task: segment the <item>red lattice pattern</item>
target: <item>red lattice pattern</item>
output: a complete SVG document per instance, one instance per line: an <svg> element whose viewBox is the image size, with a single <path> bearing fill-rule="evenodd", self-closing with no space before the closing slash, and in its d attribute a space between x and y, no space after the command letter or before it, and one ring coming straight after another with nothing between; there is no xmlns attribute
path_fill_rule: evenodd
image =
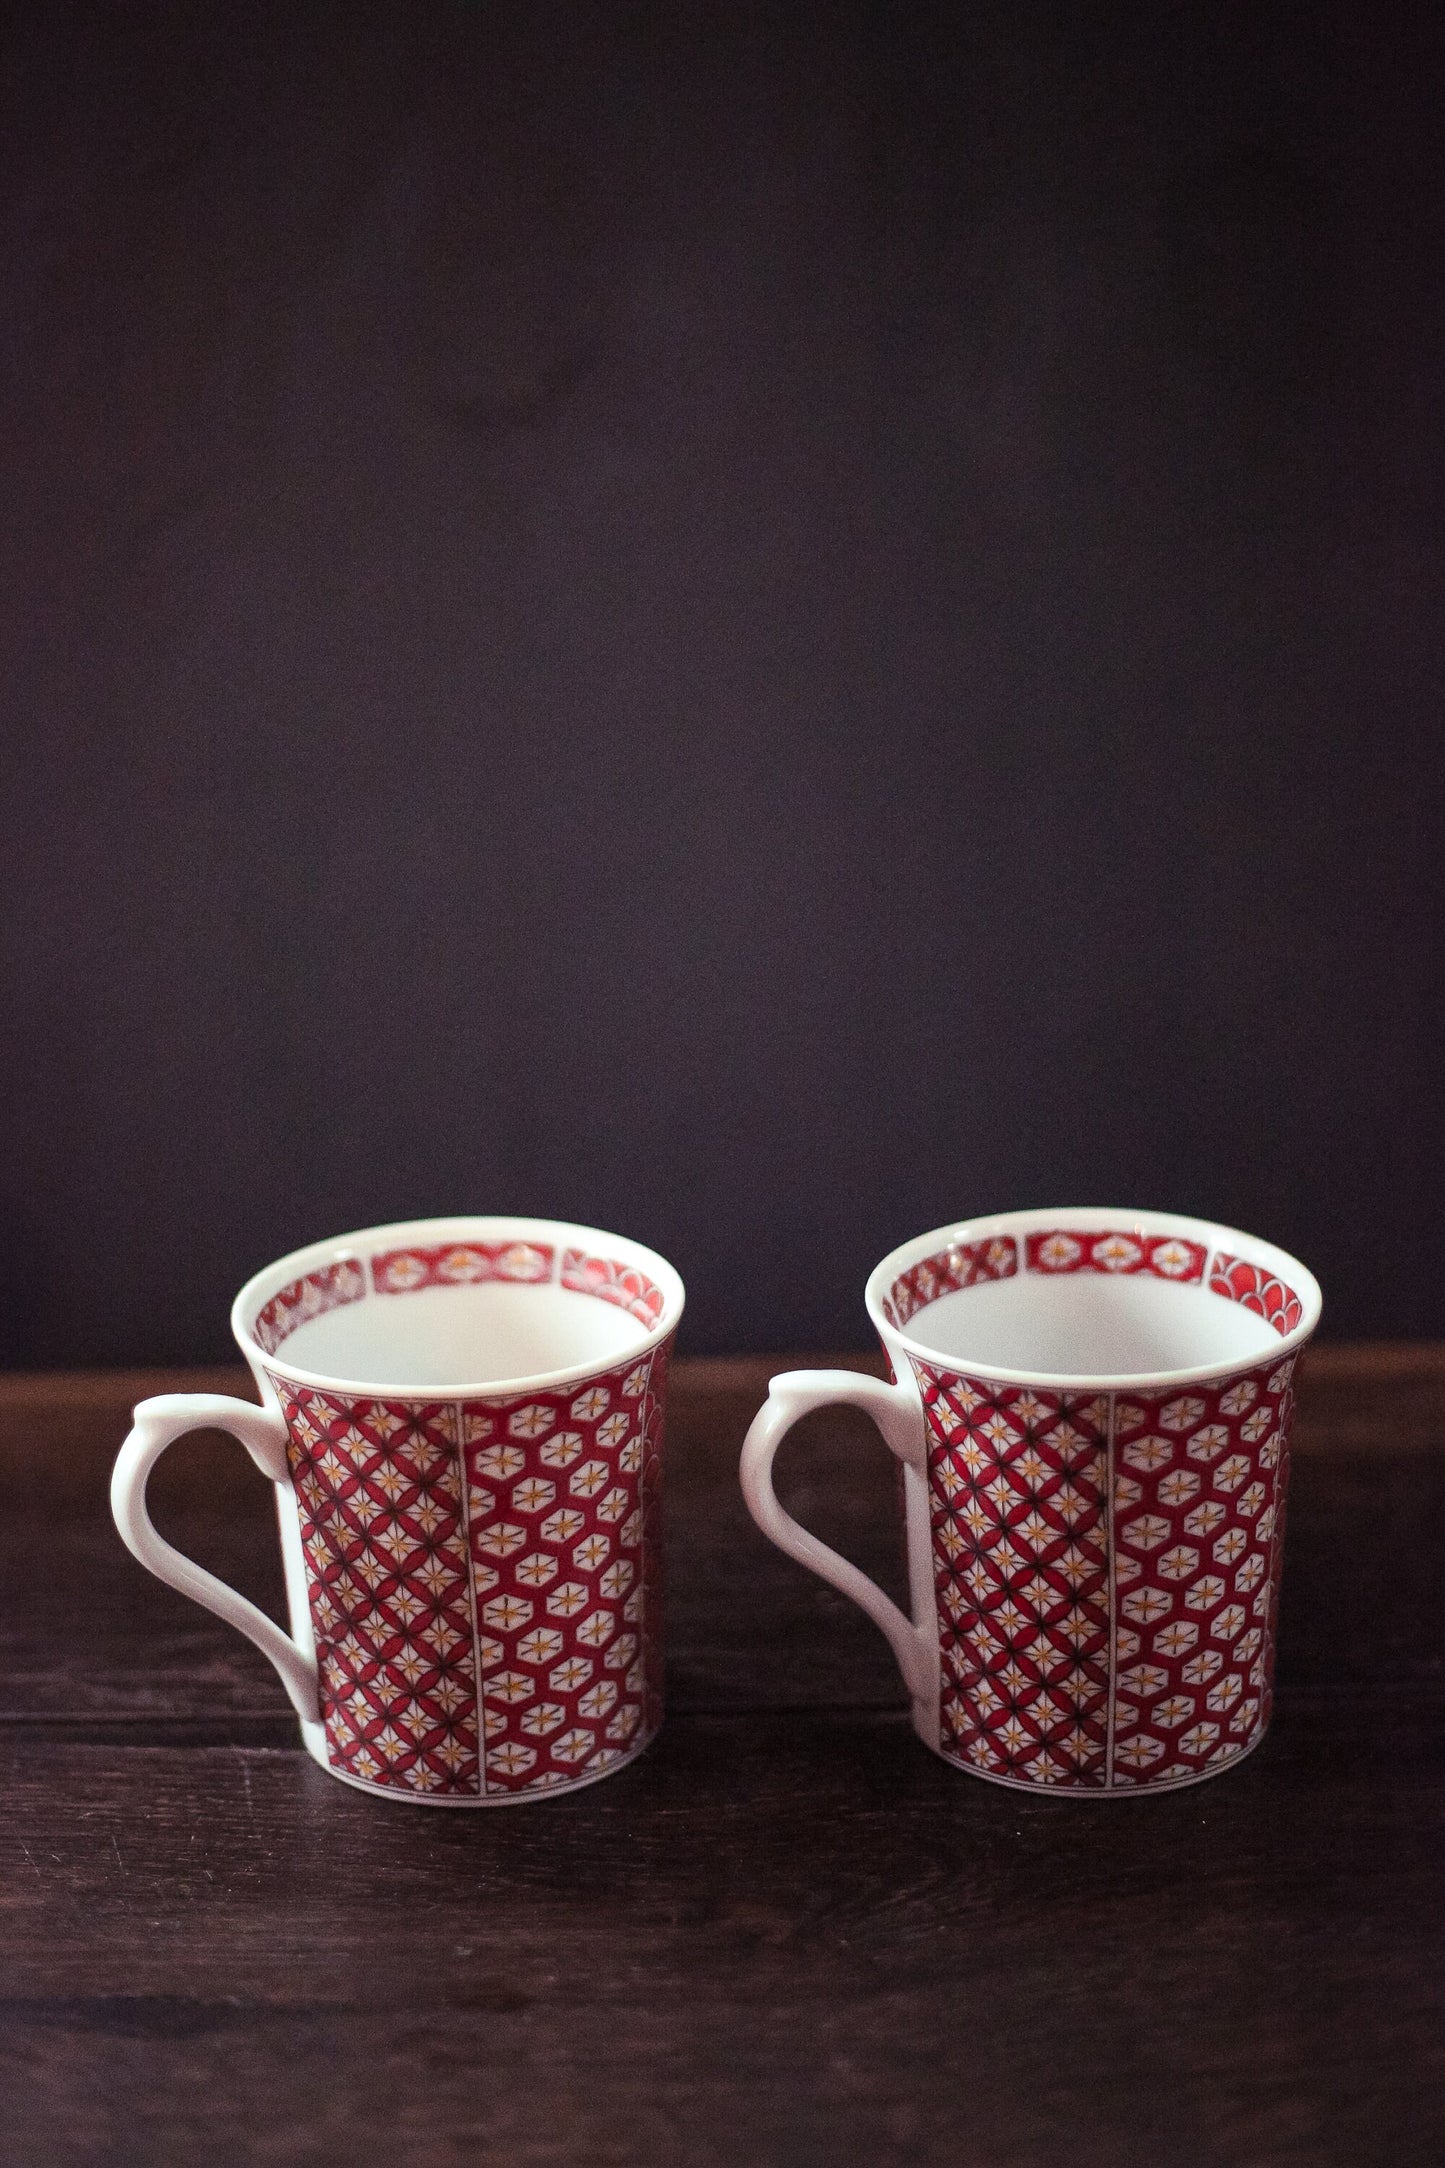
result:
<svg viewBox="0 0 1445 2168"><path fill-rule="evenodd" d="M929 1424L932 1524L943 1677L942 1750L969 1766L1020 1781L1095 1789L1105 1782L1109 1631L1106 1487L1108 1396L1043 1395L1026 1388L991 1385L913 1361Z"/></svg>
<svg viewBox="0 0 1445 2168"><path fill-rule="evenodd" d="M1058 1395L990 1383L913 1361L930 1428L931 1515L942 1656L942 1751L966 1765L1011 1781L1082 1791L1188 1781L1242 1754L1263 1732L1270 1706L1294 1358L1152 1400Z"/></svg>
<svg viewBox="0 0 1445 2168"><path fill-rule="evenodd" d="M419 1794L474 1795L479 1789L477 1682L470 1582L461 1499L456 1406L443 1403L404 1404L346 1398L273 1380L289 1430L288 1456L299 1508L328 1754L335 1768L376 1786Z"/></svg>
<svg viewBox="0 0 1445 2168"><path fill-rule="evenodd" d="M286 1417L318 1656L328 1755L336 1769L381 1789L447 1798L538 1791L598 1775L645 1744L660 1723L660 1461L667 1348L659 1348L579 1384L498 1401L407 1403L346 1398L272 1379Z"/></svg>

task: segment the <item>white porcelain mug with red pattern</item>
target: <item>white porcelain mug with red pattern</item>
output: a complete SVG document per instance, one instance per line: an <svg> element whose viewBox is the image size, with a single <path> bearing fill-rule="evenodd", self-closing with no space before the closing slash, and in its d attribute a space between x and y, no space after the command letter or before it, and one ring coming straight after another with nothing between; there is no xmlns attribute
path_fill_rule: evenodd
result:
<svg viewBox="0 0 1445 2168"><path fill-rule="evenodd" d="M262 1406L211 1395L169 1395L140 1402L113 1476L112 1506L123 1540L149 1570L240 1628L275 1664L299 1716L307 1751L334 1776L383 1797L462 1807L504 1803L585 1786L641 1753L661 1723L660 1488L666 1369L685 1294L673 1267L638 1243L575 1225L533 1219L465 1217L386 1226L304 1248L255 1276L236 1298L231 1324L261 1392ZM170 1442L200 1427L231 1431L275 1485L292 1628L289 1635L249 1601L172 1548L151 1526L144 1498L149 1471Z"/></svg>
<svg viewBox="0 0 1445 2168"><path fill-rule="evenodd" d="M745 1443L740 1477L750 1511L774 1543L857 1601L889 1637L911 1696L915 1730L945 1760L1003 1785L1097 1797L1169 1790L1218 1774L1257 1746L1269 1722L1295 1362L1319 1320L1320 1290L1310 1272L1276 1247L1231 1229L1171 1214L1084 1209L1009 1213L941 1229L899 1247L871 1273L865 1300L892 1367L893 1383L836 1370L778 1375ZM867 1410L902 1465L912 1618L857 1569L802 1528L776 1501L772 1460L786 1432L804 1412L840 1402Z"/></svg>

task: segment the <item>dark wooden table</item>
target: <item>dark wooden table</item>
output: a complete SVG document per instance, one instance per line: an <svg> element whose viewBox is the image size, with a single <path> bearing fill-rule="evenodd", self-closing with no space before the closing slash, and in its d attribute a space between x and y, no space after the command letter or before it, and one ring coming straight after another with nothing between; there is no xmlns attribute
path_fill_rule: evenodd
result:
<svg viewBox="0 0 1445 2168"><path fill-rule="evenodd" d="M0 1929L0 2161L10 2164L308 2163L320 2168L835 2167L1043 2168L1445 2162L1445 1571L1445 1349L1316 1349L1302 1378L1275 1731L1239 1771L1172 1797L1094 1804L1007 1793L949 1770L913 1739L885 1644L858 1612L767 1546L746 1518L735 1485L736 1452L772 1364L680 1363L669 1446L670 1716L661 1740L635 1767L581 1794L505 1812L442 1813L370 1800L331 1781L301 1754L278 1682L249 1644L145 1575L120 1548L104 1506L106 1475L133 1397L160 1389L237 1389L236 1374L8 1378L0 1382ZM262 1601L281 1594L268 1489L232 1443L200 1436L174 1449L152 1486L159 1526ZM891 1465L860 1417L812 1417L779 1464L791 1508L895 1588L902 1582Z"/></svg>

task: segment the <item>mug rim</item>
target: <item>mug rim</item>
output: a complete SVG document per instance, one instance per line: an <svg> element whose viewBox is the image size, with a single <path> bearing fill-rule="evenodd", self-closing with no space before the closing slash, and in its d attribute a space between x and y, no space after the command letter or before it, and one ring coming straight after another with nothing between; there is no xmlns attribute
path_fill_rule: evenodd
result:
<svg viewBox="0 0 1445 2168"><path fill-rule="evenodd" d="M520 1392L568 1385L653 1352L674 1332L685 1305L685 1287L675 1268L658 1253L634 1239L580 1223L526 1216L461 1214L385 1223L316 1241L286 1254L250 1276L233 1299L230 1315L231 1329L244 1357L259 1374L278 1374L290 1383L347 1397L412 1403L501 1399ZM612 1358L587 1357L576 1363L514 1377L445 1386L398 1385L335 1376L305 1368L263 1348L252 1327L267 1301L291 1283L324 1265L361 1262L360 1250L450 1242L550 1242L559 1254L568 1242L593 1249L602 1244L619 1263L641 1267L653 1278L663 1295L663 1310L636 1345ZM376 1298L368 1272L368 1299ZM555 1285L556 1262L547 1284Z"/></svg>
<svg viewBox="0 0 1445 2168"><path fill-rule="evenodd" d="M1295 1354L1317 1329L1323 1296L1315 1276L1297 1259L1276 1245L1225 1224L1173 1212L1092 1206L1064 1206L1006 1211L952 1222L899 1244L874 1267L865 1285L864 1300L871 1320L887 1348L895 1344L928 1365L1005 1384L1081 1393L1140 1392L1152 1386L1164 1390L1223 1377ZM1121 1231L1146 1240L1177 1233L1203 1243L1207 1251L1203 1279L1207 1285L1210 1256L1221 1249L1284 1280L1301 1302L1301 1319L1272 1348L1254 1356L1150 1371L1071 1373L1019 1368L970 1358L931 1347L888 1319L881 1305L896 1277L944 1247L1012 1235L1021 1235L1060 1226L1083 1233Z"/></svg>

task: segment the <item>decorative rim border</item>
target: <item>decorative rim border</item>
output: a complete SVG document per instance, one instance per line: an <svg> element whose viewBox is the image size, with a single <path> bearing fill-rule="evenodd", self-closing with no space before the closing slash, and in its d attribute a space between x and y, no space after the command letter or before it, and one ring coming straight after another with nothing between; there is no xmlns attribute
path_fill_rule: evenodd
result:
<svg viewBox="0 0 1445 2168"><path fill-rule="evenodd" d="M516 1377L426 1386L346 1378L303 1368L285 1359L283 1333L269 1349L257 1328L277 1300L304 1283L325 1284L338 1291L320 1300L307 1316L350 1302L397 1291L372 1288L372 1262L391 1260L403 1253L474 1248L479 1252L527 1248L548 1253L547 1273L518 1279L517 1284L558 1286L612 1303L645 1325L644 1310L654 1318L627 1357L641 1356L662 1344L675 1329L684 1309L685 1291L679 1274L663 1257L634 1240L575 1223L501 1216L461 1216L381 1225L325 1240L288 1254L249 1278L236 1297L231 1310L232 1333L258 1378L268 1365L299 1386L356 1398L413 1402L499 1399L546 1386L558 1386L591 1376L599 1366L594 1355L562 1367ZM640 1292L627 1284L635 1278L644 1283Z"/></svg>
<svg viewBox="0 0 1445 2168"><path fill-rule="evenodd" d="M865 1304L886 1346L894 1342L921 1361L1001 1383L1080 1393L1138 1392L1152 1386L1163 1390L1228 1375L1248 1364L1237 1356L1157 1372L1063 1373L1003 1366L941 1350L910 1334L896 1316L892 1299L895 1283L939 1252L985 1256L1004 1241L1015 1254L1011 1268L976 1271L956 1283L959 1288L981 1279L1015 1277L1019 1249L1028 1257L1029 1238L1067 1228L1071 1234L1122 1235L1145 1248L1167 1237L1203 1247L1206 1256L1198 1283L1225 1299L1240 1299L1230 1288L1211 1284L1229 1268L1248 1267L1287 1288L1297 1306L1296 1319L1267 1352L1271 1360L1295 1351L1306 1342L1318 1324L1323 1300L1317 1281L1303 1264L1275 1246L1237 1229L1179 1214L1096 1207L1059 1207L1002 1213L941 1227L898 1246L875 1266L865 1287ZM1251 1304L1251 1311L1278 1332L1272 1318Z"/></svg>

